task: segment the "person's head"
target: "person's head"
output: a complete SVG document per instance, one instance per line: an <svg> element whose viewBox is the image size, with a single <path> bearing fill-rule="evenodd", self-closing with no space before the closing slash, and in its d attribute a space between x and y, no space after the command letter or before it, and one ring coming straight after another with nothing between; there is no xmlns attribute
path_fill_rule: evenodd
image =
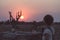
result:
<svg viewBox="0 0 60 40"><path fill-rule="evenodd" d="M52 24L54 20L52 16L50 15L46 15L43 19L46 24L47 25L51 25Z"/></svg>

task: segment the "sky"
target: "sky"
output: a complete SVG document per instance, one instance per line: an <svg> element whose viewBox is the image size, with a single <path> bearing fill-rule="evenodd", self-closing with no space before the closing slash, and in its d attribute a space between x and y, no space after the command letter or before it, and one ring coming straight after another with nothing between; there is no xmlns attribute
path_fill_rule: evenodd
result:
<svg viewBox="0 0 60 40"><path fill-rule="evenodd" d="M11 11L12 12L12 16L15 18L16 17L16 13L21 10L22 10L23 15L24 17L23 21L29 21L27 22L34 21L42 21L44 16L48 14L52 15L54 18L54 22L60 22L60 0L0 0L0 21L5 21L9 19L9 13L7 12Z"/></svg>

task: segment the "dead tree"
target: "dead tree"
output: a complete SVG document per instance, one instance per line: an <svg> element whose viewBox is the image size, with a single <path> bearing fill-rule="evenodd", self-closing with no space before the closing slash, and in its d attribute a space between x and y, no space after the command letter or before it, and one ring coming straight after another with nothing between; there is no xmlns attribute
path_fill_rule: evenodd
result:
<svg viewBox="0 0 60 40"><path fill-rule="evenodd" d="M10 18L10 22L13 22L11 21L15 20L12 15L11 13L13 12L9 11Z"/></svg>
<svg viewBox="0 0 60 40"><path fill-rule="evenodd" d="M22 11L21 11L17 13L16 16L16 20L18 23L18 21L22 15Z"/></svg>
<svg viewBox="0 0 60 40"><path fill-rule="evenodd" d="M12 32L14 28L15 30L16 25L15 24L15 20L12 15L11 12L12 11L9 11L10 19L10 23L12 26Z"/></svg>
<svg viewBox="0 0 60 40"><path fill-rule="evenodd" d="M10 20L10 24L11 24L13 29L17 28L16 27L16 24L22 15L22 11L21 11L16 14L16 18L14 19L11 13L13 12L9 11ZM15 19L16 19L16 20L15 21Z"/></svg>

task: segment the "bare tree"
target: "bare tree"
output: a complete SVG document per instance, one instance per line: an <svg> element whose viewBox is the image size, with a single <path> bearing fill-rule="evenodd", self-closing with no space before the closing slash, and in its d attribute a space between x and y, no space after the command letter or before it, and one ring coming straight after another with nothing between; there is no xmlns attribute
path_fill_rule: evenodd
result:
<svg viewBox="0 0 60 40"><path fill-rule="evenodd" d="M15 20L12 15L11 13L13 12L9 11L10 18L10 22L13 22L11 21Z"/></svg>
<svg viewBox="0 0 60 40"><path fill-rule="evenodd" d="M18 21L22 15L22 11L21 11L17 13L16 16L16 20L18 23Z"/></svg>

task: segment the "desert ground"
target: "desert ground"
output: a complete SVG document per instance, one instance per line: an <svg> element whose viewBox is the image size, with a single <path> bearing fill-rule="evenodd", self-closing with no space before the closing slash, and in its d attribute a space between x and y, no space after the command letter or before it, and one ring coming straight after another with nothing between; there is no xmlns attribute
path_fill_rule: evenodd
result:
<svg viewBox="0 0 60 40"><path fill-rule="evenodd" d="M15 31L20 31L27 32L31 32L32 30L33 25L29 24L20 24L22 25L18 24L20 25L14 25L16 26ZM58 23L59 24L54 24L51 26L55 28L55 31L54 40L60 40L60 24ZM3 24L1 25L0 26L0 34L2 32L11 31L12 27L12 25L8 24L10 25ZM20 39L23 38L27 38L28 40L32 40L31 35L30 37L26 36L22 37L24 36L17 36L16 39L10 39L12 38L8 39L3 38L5 39L0 39L3 40L27 40L25 39ZM41 32L42 28L46 27L44 26L46 25L39 25L38 27L37 25L36 31ZM40 40L41 40L41 37L39 36L38 40ZM40 33L39 35L41 35ZM1 34L0 36L1 38ZM33 40L35 40L34 38ZM35 36L35 38L36 38L36 37ZM40 38L40 39L39 39L39 38Z"/></svg>

